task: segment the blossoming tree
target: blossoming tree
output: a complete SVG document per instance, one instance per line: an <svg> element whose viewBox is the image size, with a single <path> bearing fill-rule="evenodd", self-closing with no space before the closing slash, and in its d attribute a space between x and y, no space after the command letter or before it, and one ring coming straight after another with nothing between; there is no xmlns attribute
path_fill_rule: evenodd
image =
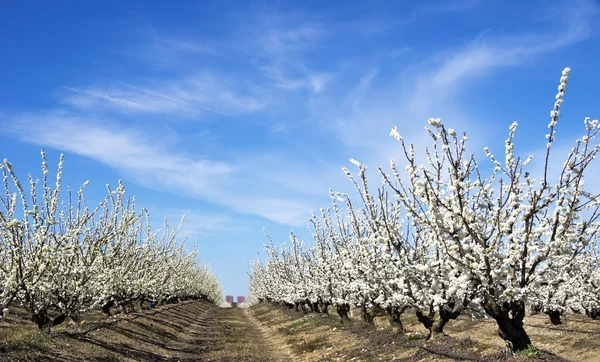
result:
<svg viewBox="0 0 600 362"><path fill-rule="evenodd" d="M93 210L87 207L83 191L87 181L78 191L74 201L69 187L67 202L60 201L64 157L60 159L55 185L51 185L45 152L42 150L42 167L43 177L41 182L29 177L30 190L27 194L8 160L1 165L5 192L0 198L0 307L5 314L11 305L18 303L31 314L31 319L41 328L58 325L68 317L77 320L80 313L101 306L106 313L113 304L125 305L135 301L169 301L193 298L204 298L217 302L221 300L221 288L214 275L196 262L196 252L186 255L182 244L176 241L177 230L169 231L166 221L163 237L159 237L151 230L147 211L136 213L134 198L127 199L122 183L115 191L110 190L107 197Z"/></svg>
<svg viewBox="0 0 600 362"><path fill-rule="evenodd" d="M565 156L562 169L556 175L550 166L558 163L552 149L570 69L564 68L551 116L539 175L532 166L533 157L519 157L515 151L517 123L512 123L505 145L504 160L499 160L488 149L484 149L489 167L480 166L480 159L467 150L468 136L445 126L439 119L430 119L426 128L433 142L431 147L425 149L425 164L418 163L415 146L406 144L396 128L390 134L400 142L405 155L407 176L401 174L392 160L390 175L379 168L385 182L375 195L371 194L366 179L366 167L351 159L358 169L358 178L343 169L359 191L360 202L357 208L349 197L340 194L345 210L339 209L332 192L333 210L322 210L321 216L311 219L314 246L304 246L310 250L294 254L306 256L299 269L287 258L271 252L266 264L258 264L251 276L251 292L261 299L295 302L303 300L289 297L299 279L294 273L302 273L302 288L315 298L335 304L343 319L351 307L362 307L364 319L370 318L367 307L380 307L387 310L391 321L399 322L401 313L411 307L432 336L442 335L445 323L464 313L485 313L496 321L499 335L517 351L527 348L532 343L523 326L527 306L547 313L553 323L560 323L561 316L568 311L584 311L593 318L599 317L600 284L598 274L598 238L600 210L600 197L585 189L584 176L600 150L597 140L599 121L584 119L585 133Z"/></svg>

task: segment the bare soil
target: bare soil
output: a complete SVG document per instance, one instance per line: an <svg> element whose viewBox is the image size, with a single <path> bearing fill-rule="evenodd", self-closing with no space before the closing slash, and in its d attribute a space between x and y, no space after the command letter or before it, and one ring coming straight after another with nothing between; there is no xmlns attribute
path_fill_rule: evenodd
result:
<svg viewBox="0 0 600 362"><path fill-rule="evenodd" d="M28 340L22 344L8 343L4 348L4 353L0 355L0 360L15 361L186 361L288 361L287 351L279 351L277 345L271 343L249 319L244 310L236 308L219 308L207 302L193 302L164 306L152 311L141 312L130 316L123 316L107 322L89 323L63 331L54 331L51 338Z"/></svg>
<svg viewBox="0 0 600 362"><path fill-rule="evenodd" d="M290 346L298 361L553 361L600 362L600 322L580 315L569 315L562 326L552 326L546 315L527 316L526 321L526 328L534 344L541 352L540 357L530 358L512 355L504 342L497 334L497 327L493 320L485 319L475 320L465 317L449 322L445 329L447 336L437 340L425 341L426 330L417 320L414 314L407 312L401 316L407 333L402 334L393 332L388 326L387 317L376 317L375 326L365 324L355 315L350 323L342 324L333 311L328 315L298 312L267 305L258 305L250 308L250 312L273 334L283 336L284 342Z"/></svg>
<svg viewBox="0 0 600 362"><path fill-rule="evenodd" d="M376 317L375 326L365 324L358 318L353 317L351 323L342 324L334 313L328 315L297 312L293 310L263 304L247 308L220 308L207 302L193 301L163 306L126 315L120 314L107 319L99 312L89 313L81 323L66 323L54 329L50 335L43 334L18 311L0 323L0 361L266 361L518 361L600 361L600 323L579 315L568 316L562 326L552 326L545 315L530 316L526 320L526 327L535 346L542 351L541 356L531 359L510 354L504 343L496 334L496 324L488 320L474 321L464 316L446 326L447 337L432 341L424 341L425 330L411 312L402 315L407 334L401 334L388 329L386 317Z"/></svg>

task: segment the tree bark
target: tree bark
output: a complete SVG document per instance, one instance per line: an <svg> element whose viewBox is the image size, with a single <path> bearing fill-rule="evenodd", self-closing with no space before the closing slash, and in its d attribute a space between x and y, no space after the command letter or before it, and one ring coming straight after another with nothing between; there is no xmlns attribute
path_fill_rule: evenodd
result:
<svg viewBox="0 0 600 362"><path fill-rule="evenodd" d="M430 310L427 316L417 309L416 314L418 319L424 326L429 332L427 340L439 338L445 336L444 332L444 328L448 321L455 319L459 317L461 313L460 311L453 311L455 304L453 303L448 303L439 307L440 309L438 313L435 312L431 306ZM438 315L437 320L435 317L437 313Z"/></svg>
<svg viewBox="0 0 600 362"><path fill-rule="evenodd" d="M348 314L350 310L350 306L347 304L339 304L336 309L337 311L337 313L340 317L342 322L346 322L350 320Z"/></svg>
<svg viewBox="0 0 600 362"><path fill-rule="evenodd" d="M593 308L589 309L586 309L586 315L595 320L600 319L600 308Z"/></svg>
<svg viewBox="0 0 600 362"><path fill-rule="evenodd" d="M64 313L59 315L53 319L50 318L47 313L47 310L42 310L36 313L32 313L31 319L38 327L40 329L48 328L59 325L65 321L67 317Z"/></svg>
<svg viewBox="0 0 600 362"><path fill-rule="evenodd" d="M374 325L374 317L370 312L369 314L368 308L364 305L362 305L361 308L362 317L363 321L371 325Z"/></svg>
<svg viewBox="0 0 600 362"><path fill-rule="evenodd" d="M386 311L388 315L388 320L391 327L401 333L404 333L404 329L403 324L400 317L402 313L406 310L407 307L400 308L398 307L387 307Z"/></svg>
<svg viewBox="0 0 600 362"><path fill-rule="evenodd" d="M483 302L483 306L486 313L496 320L498 327L498 334L501 338L510 343L514 352L525 350L532 343L523 326L523 320L525 316L525 306L524 302L505 302L500 306L495 300L489 299Z"/></svg>
<svg viewBox="0 0 600 362"><path fill-rule="evenodd" d="M550 318L551 323L554 325L558 325L562 324L561 317L562 312L551 310L553 311L547 311L545 312Z"/></svg>
<svg viewBox="0 0 600 362"><path fill-rule="evenodd" d="M102 311L106 316L110 316L110 308L115 305L114 301L109 301L101 307Z"/></svg>
<svg viewBox="0 0 600 362"><path fill-rule="evenodd" d="M443 328L445 324L438 324L436 327L434 333L434 323L435 319L434 318L436 313L432 311L427 315L423 314L420 310L417 310L416 313L417 318L423 325L428 331L427 340L430 340L433 336L433 338L437 338L443 336Z"/></svg>
<svg viewBox="0 0 600 362"><path fill-rule="evenodd" d="M535 315L539 314L542 310L542 306L539 304L535 304L531 306L531 315Z"/></svg>

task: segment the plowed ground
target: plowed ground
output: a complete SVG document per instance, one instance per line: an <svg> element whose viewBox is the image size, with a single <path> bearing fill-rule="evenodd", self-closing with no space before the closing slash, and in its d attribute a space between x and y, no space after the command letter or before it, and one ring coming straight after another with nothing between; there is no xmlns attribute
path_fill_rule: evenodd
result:
<svg viewBox="0 0 600 362"><path fill-rule="evenodd" d="M526 328L533 342L541 351L541 355L534 359L510 354L496 333L496 325L491 321L483 320L473 321L465 317L449 323L445 329L448 336L434 341L426 341L422 336L425 331L412 313L404 313L403 320L408 334L400 334L387 328L385 316L376 318L376 326L366 325L356 317L349 323L341 323L333 311L329 315L299 312L271 305L260 304L249 308L220 308L207 302L192 301L164 306L127 315L119 314L107 319L100 312L87 314L83 323L66 323L54 328L50 336L38 332L34 324L28 321L25 314L20 315L16 312L0 323L0 361L256 361L403 361L407 362L450 361L512 362L537 360L550 362L581 361L600 362L600 323L582 316L570 315L560 327L551 326L544 316L529 316L526 321Z"/></svg>
<svg viewBox="0 0 600 362"><path fill-rule="evenodd" d="M245 310L237 308L219 308L209 303L196 301L167 306L106 322L93 325L89 324L56 334L50 338L38 340L39 343L25 343L21 346L13 345L0 355L0 360L13 361L182 361L288 361L287 351L273 344L249 318Z"/></svg>

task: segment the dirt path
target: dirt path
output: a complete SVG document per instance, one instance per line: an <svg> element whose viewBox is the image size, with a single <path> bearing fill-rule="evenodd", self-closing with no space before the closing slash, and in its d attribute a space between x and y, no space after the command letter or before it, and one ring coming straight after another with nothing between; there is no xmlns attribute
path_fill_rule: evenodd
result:
<svg viewBox="0 0 600 362"><path fill-rule="evenodd" d="M246 309L242 309L244 317L250 322L254 329L260 331L260 336L263 341L263 343L270 347L271 350L277 352L273 355L278 355L281 361L285 361L289 360L297 361L299 360L298 356L294 356L294 355L285 340L280 334L276 333L272 333L264 326Z"/></svg>
<svg viewBox="0 0 600 362"><path fill-rule="evenodd" d="M220 308L205 302L191 302L173 306L168 306L152 314L146 313L103 326L61 335L55 337L44 343L21 350L10 351L6 354L0 354L0 360L23 361L182 361L291 361L289 352L267 338L256 321L251 320L242 309Z"/></svg>

